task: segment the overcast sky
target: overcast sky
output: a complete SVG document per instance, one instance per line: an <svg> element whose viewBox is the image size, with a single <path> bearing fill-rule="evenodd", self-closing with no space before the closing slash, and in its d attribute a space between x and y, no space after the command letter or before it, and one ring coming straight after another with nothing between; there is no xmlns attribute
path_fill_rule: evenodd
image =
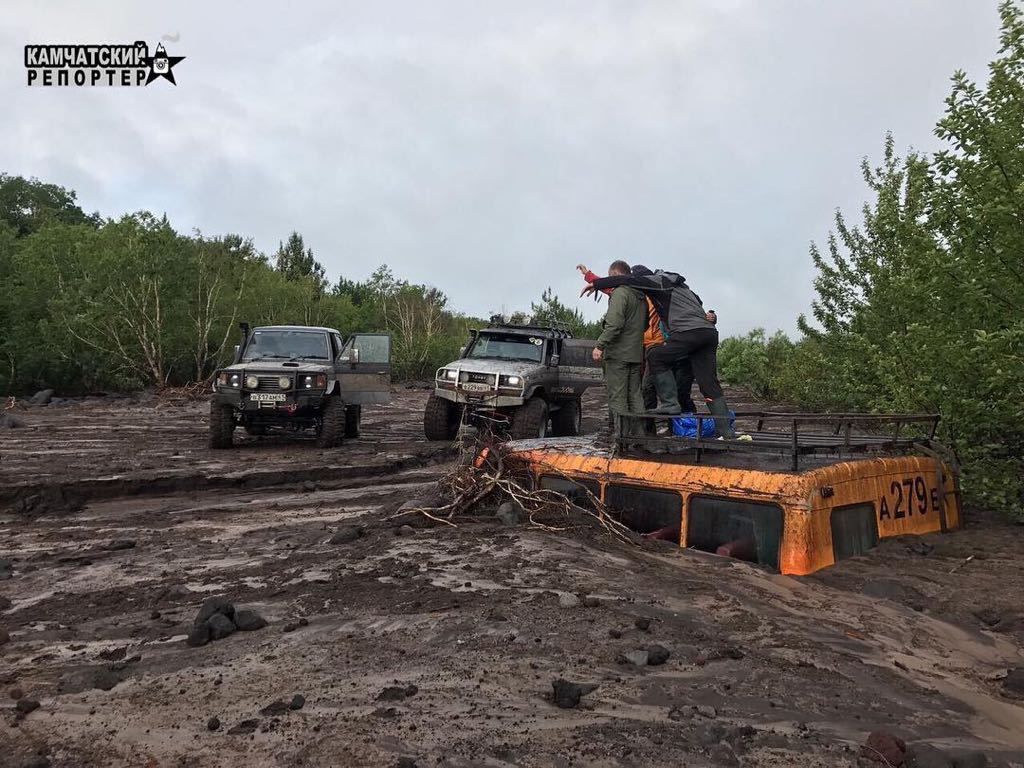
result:
<svg viewBox="0 0 1024 768"><path fill-rule="evenodd" d="M857 165L864 155L878 157L886 130L894 133L899 148L933 149L932 130L957 67L982 81L997 45L996 0L723 0L532 2L264 2L84 3L5 0L0 35L0 169L75 188L83 208L110 216L141 209L166 213L177 230L246 234L268 253L293 229L300 231L332 277L364 278L385 262L401 277L442 287L455 309L474 314L528 307L547 285L594 318L606 306L579 299L578 261L602 271L615 259L678 270L718 313L724 333L760 327L791 329L812 298L808 242L826 237L836 206L855 216L866 195ZM25 43L157 42L168 34L167 54L187 58L175 68L177 87L159 80L146 88L28 88L22 61Z"/></svg>

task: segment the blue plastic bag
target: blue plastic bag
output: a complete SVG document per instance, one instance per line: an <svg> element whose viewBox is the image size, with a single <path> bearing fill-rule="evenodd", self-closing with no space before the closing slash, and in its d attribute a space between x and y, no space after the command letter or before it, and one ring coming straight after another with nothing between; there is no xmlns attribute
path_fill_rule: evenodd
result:
<svg viewBox="0 0 1024 768"><path fill-rule="evenodd" d="M685 414L671 419L673 434L680 437L697 438L698 420L694 414ZM701 426L701 438L714 438L716 434L714 418L709 415L705 416L702 413ZM729 424L734 428L735 418L735 412L729 411Z"/></svg>

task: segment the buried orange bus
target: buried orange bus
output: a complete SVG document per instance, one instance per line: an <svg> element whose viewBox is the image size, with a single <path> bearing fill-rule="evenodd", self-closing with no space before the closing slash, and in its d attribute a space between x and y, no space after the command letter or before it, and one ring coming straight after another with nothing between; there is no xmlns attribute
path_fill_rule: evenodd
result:
<svg viewBox="0 0 1024 768"><path fill-rule="evenodd" d="M847 557L864 554L882 538L951 530L961 526L961 503L956 468L934 451L934 427L930 438L851 438L849 427L842 427L843 435L805 432L795 440L787 433L755 431L739 452L731 441L685 441L669 438L674 448L685 447L684 455L645 454L627 455L591 440L572 438L512 442L506 446L505 463L516 472L529 475L532 486L564 492L579 504L587 504L592 493L625 524L639 533L666 532L683 547L739 557L791 575L807 575ZM792 454L792 463L778 447L788 445L803 455L801 468Z"/></svg>

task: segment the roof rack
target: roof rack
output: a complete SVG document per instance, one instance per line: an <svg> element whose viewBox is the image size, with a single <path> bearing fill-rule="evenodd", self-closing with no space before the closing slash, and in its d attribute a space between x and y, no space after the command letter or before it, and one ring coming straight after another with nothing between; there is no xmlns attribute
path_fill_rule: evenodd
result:
<svg viewBox="0 0 1024 768"><path fill-rule="evenodd" d="M522 323L516 323L505 320L499 315L491 316L487 329L501 329L542 332L552 333L557 338L574 338L568 323L561 321L548 321L531 319Z"/></svg>
<svg viewBox="0 0 1024 768"><path fill-rule="evenodd" d="M792 470L798 472L800 457L812 455L841 457L856 454L921 452L932 455L948 453L935 438L941 416L931 414L799 413L764 411L735 412L736 419L756 423L756 428L745 432L751 440L724 440L699 436L705 423L715 419L711 414L692 414L697 423L697 437L641 435L633 436L625 434L625 418L663 421L677 417L647 414L615 414L613 441L620 452L630 454L638 450L656 453L691 454L696 463L700 463L705 454L734 453L757 453L790 456ZM811 425L818 425L818 429L807 429Z"/></svg>

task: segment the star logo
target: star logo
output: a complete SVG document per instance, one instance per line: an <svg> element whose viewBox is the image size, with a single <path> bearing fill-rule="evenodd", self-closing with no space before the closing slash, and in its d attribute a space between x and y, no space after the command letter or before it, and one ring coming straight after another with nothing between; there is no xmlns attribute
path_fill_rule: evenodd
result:
<svg viewBox="0 0 1024 768"><path fill-rule="evenodd" d="M181 62L185 57L168 57L162 43L157 46L155 54L145 60L151 71L148 76L145 85L148 85L158 78L162 77L168 80L174 85L176 85L175 77L172 70L174 66Z"/></svg>

